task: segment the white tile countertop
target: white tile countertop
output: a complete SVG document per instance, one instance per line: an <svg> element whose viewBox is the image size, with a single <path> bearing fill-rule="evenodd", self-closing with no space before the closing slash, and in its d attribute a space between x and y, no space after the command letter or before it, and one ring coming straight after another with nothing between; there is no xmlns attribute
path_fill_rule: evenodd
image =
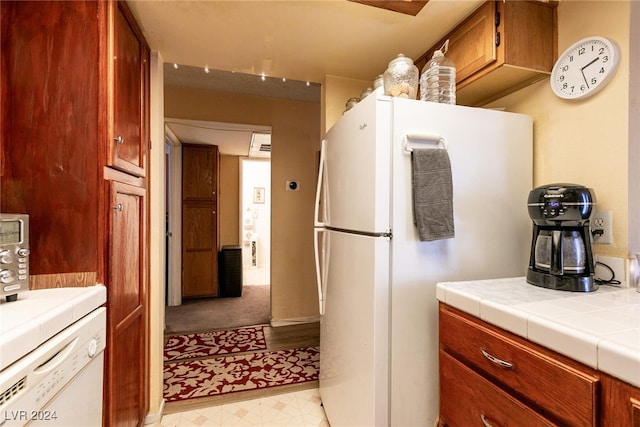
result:
<svg viewBox="0 0 640 427"><path fill-rule="evenodd" d="M636 386L640 388L640 294L633 288L620 288L602 285L597 291L588 293L559 291L538 287L527 283L524 277L458 282L445 282L437 284L437 300L513 333Z"/></svg>
<svg viewBox="0 0 640 427"><path fill-rule="evenodd" d="M18 299L12 302L6 302L0 301L0 370L5 368L34 349L39 345L106 302L106 288L103 284L89 287L77 287L30 290L19 294Z"/></svg>

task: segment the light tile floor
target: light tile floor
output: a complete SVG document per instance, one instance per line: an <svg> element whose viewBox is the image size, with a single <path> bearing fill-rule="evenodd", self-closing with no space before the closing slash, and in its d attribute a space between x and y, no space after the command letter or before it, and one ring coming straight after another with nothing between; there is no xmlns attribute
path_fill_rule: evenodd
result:
<svg viewBox="0 0 640 427"><path fill-rule="evenodd" d="M170 414L163 416L161 423L161 427L188 427L201 426L212 427L216 426L233 427L239 426L254 427L275 427L280 426L303 427L330 427L320 401L319 390L316 388L250 400Z"/></svg>

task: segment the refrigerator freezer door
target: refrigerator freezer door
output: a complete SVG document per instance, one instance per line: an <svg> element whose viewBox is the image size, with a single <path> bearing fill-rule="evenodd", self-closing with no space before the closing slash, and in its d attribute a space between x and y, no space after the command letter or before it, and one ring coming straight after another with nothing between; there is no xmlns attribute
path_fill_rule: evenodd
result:
<svg viewBox="0 0 640 427"><path fill-rule="evenodd" d="M328 244L324 262L328 263L325 302L325 314L321 320L320 351L320 393L330 425L338 426L387 426L389 421L388 404L388 350L389 328L388 318L389 294L389 239L329 231L324 233Z"/></svg>
<svg viewBox="0 0 640 427"><path fill-rule="evenodd" d="M346 113L344 117L334 125L325 137L325 147L323 173L325 195L323 199L326 218L318 218L327 227L371 233L384 233L390 231L390 210L391 124L389 120L391 104L391 98L372 94Z"/></svg>

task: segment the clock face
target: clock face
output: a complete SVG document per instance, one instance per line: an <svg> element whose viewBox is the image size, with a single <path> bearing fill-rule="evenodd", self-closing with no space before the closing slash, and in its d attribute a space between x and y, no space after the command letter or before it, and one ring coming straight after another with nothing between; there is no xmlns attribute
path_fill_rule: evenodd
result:
<svg viewBox="0 0 640 427"><path fill-rule="evenodd" d="M619 53L616 45L609 40L601 37L588 37L577 42L567 49L559 58L552 70L550 83L553 91L557 96L566 99L576 99L585 98L594 94L605 86L612 76L619 61Z"/></svg>

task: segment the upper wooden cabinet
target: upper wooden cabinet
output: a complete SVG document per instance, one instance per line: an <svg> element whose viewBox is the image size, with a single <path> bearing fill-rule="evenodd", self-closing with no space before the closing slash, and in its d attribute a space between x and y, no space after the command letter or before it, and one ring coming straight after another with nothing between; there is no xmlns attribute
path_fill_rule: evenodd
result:
<svg viewBox="0 0 640 427"><path fill-rule="evenodd" d="M532 1L488 1L481 6L464 21L415 61L420 71L432 56L434 51L439 48L449 39L448 51L444 54L455 63L457 74L457 104L464 105L478 106L499 98L541 79L550 74L557 54L557 22L554 4Z"/></svg>
<svg viewBox="0 0 640 427"><path fill-rule="evenodd" d="M112 73L113 90L111 94L110 111L111 116L109 133L108 158L108 165L115 168L140 177L145 177L146 156L148 136L148 108L147 108L149 64L150 52L134 19L124 2L113 3L110 12L110 24L114 27L111 33L113 54L109 55L110 61L109 66Z"/></svg>

